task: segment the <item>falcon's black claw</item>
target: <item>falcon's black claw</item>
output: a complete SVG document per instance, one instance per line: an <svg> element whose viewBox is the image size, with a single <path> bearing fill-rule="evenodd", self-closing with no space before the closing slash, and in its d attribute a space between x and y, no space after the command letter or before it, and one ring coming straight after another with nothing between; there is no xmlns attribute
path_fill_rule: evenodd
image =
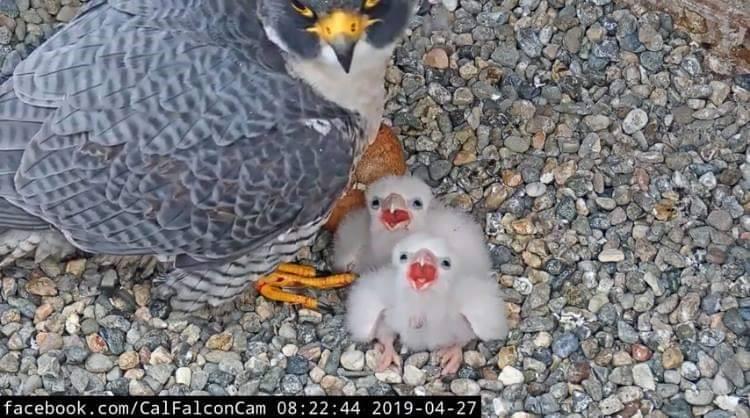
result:
<svg viewBox="0 0 750 418"><path fill-rule="evenodd" d="M316 269L316 277L326 277L331 276L338 273L336 273L328 269L322 270L320 270Z"/></svg>
<svg viewBox="0 0 750 418"><path fill-rule="evenodd" d="M149 311L152 317L162 319L166 319L172 311L172 307L170 301L161 299L153 299L149 307Z"/></svg>
<svg viewBox="0 0 750 418"><path fill-rule="evenodd" d="M429 13L430 9L432 8L433 4L431 4L430 0L422 0L422 1L416 13L417 15L422 16L428 13Z"/></svg>
<svg viewBox="0 0 750 418"><path fill-rule="evenodd" d="M317 305L318 310L322 313L334 314L335 312L333 306L329 304L324 302L319 301L318 300Z"/></svg>

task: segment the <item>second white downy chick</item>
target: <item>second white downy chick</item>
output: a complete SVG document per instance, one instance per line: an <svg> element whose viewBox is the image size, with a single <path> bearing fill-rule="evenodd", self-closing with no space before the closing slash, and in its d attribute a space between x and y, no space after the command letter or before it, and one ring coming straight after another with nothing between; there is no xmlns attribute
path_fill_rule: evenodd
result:
<svg viewBox="0 0 750 418"><path fill-rule="evenodd" d="M486 241L484 231L472 216L452 207L440 206L431 210L427 216L428 221L419 232L424 232L443 239L451 243L450 247L454 258L465 260L464 264L468 274L487 277L492 273L492 262Z"/></svg>
<svg viewBox="0 0 750 418"><path fill-rule="evenodd" d="M433 197L430 187L419 178L408 175L404 176L387 176L371 184L365 193L366 207L351 212L341 222L334 239L334 258L333 263L335 271L343 271L361 273L388 263L393 246L410 232L419 230L427 223L427 214L435 208L442 206Z"/></svg>
<svg viewBox="0 0 750 418"><path fill-rule="evenodd" d="M401 364L393 345L397 335L403 344L411 351L438 349L444 375L455 373L462 363L462 347L475 337L486 340L503 338L508 333L505 307L498 284L487 274L478 273L474 258L463 251L461 242L430 234L414 233L399 242L394 248L390 264L361 276L352 286L347 303L347 327L355 341L365 342L376 339L380 345L381 355L377 370L382 371L393 363Z"/></svg>

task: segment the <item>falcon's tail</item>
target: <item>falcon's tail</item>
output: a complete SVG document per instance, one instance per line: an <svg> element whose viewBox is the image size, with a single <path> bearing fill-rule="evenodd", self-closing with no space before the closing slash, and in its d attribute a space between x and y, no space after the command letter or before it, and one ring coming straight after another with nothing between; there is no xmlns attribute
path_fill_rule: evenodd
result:
<svg viewBox="0 0 750 418"><path fill-rule="evenodd" d="M49 110L26 105L15 95L12 79L0 86L0 230L7 229L18 229L29 230L46 229L50 226L41 219L28 213L6 200L17 197L14 182L14 177L23 157L24 151L28 144L41 127L43 121Z"/></svg>
<svg viewBox="0 0 750 418"><path fill-rule="evenodd" d="M25 230L45 230L50 228L50 225L42 219L32 215L8 202L7 200L0 198L0 233L10 229Z"/></svg>
<svg viewBox="0 0 750 418"><path fill-rule="evenodd" d="M259 275L251 273L246 270L237 268L231 263L221 266L208 266L204 269L175 269L154 281L156 286L155 295L157 299L168 300L174 310L184 312L192 312L206 307L213 308L222 307L242 295Z"/></svg>

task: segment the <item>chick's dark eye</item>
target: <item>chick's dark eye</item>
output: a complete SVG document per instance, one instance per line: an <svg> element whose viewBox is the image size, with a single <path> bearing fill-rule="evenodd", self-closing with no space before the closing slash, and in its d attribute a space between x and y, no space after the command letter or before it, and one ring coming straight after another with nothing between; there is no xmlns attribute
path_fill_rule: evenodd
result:
<svg viewBox="0 0 750 418"><path fill-rule="evenodd" d="M422 209L423 207L423 203L421 199L414 199L413 203L412 201L412 206L416 209Z"/></svg>
<svg viewBox="0 0 750 418"><path fill-rule="evenodd" d="M441 262L441 266L445 269L450 269L452 265L451 261L448 259L443 259Z"/></svg>
<svg viewBox="0 0 750 418"><path fill-rule="evenodd" d="M399 260L403 262L406 262L408 259L408 255L405 253L401 253L399 257Z"/></svg>
<svg viewBox="0 0 750 418"><path fill-rule="evenodd" d="M370 205L372 209L378 209L380 206L380 199L376 198L374 199L372 199Z"/></svg>

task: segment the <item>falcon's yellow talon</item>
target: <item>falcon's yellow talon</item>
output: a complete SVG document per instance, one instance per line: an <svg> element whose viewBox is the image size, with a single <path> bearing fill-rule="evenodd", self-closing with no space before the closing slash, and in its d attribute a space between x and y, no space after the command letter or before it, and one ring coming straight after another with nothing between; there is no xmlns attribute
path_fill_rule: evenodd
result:
<svg viewBox="0 0 750 418"><path fill-rule="evenodd" d="M317 274L317 270L310 266L301 265L297 264L289 263L282 263L276 270L276 272L283 273L288 273L299 276L306 277L315 277Z"/></svg>
<svg viewBox="0 0 750 418"><path fill-rule="evenodd" d="M309 309L319 310L325 307L314 298L285 291L281 288L298 288L329 289L345 287L353 282L357 276L349 273L339 274L321 277L315 277L318 271L311 267L288 263L284 263L278 267L276 271L257 280L255 285L256 289L261 295L270 300L301 305Z"/></svg>
<svg viewBox="0 0 750 418"><path fill-rule="evenodd" d="M318 289L331 289L344 287L352 283L356 277L354 274L337 274L325 277L303 278L298 278L295 280L299 287L306 287Z"/></svg>
<svg viewBox="0 0 750 418"><path fill-rule="evenodd" d="M313 298L308 296L290 293L284 291L280 288L267 283L263 283L255 287L261 295L270 300L281 302L301 305L306 308L316 310L318 305L317 301Z"/></svg>

